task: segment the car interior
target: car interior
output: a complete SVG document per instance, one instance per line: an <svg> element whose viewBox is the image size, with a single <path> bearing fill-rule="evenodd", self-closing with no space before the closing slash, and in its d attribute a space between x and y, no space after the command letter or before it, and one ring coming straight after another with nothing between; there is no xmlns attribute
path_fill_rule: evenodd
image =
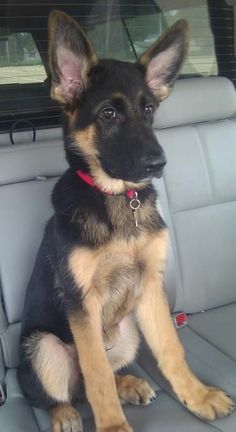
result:
<svg viewBox="0 0 236 432"><path fill-rule="evenodd" d="M11 0L0 4L0 296L0 432L49 432L51 428L49 413L30 405L24 396L17 380L18 350L25 291L31 274L46 222L52 213L50 198L52 189L59 177L67 168L64 152L59 107L50 99L47 60L47 18L52 9L60 9L75 17L91 38L100 56L113 57L133 61L170 25L181 17L188 20L190 28L190 50L183 69L170 97L163 101L156 113L153 128L168 158L163 178L154 181L159 196L157 205L169 228L170 240L165 285L172 314L190 366L199 378L208 385L223 388L236 402L236 91L236 0L178 0L94 1L47 2ZM136 376L145 377L153 386L158 395L156 401L148 407L125 405L124 410L130 423L136 432L215 432L236 432L236 413L209 423L196 417L178 402L168 383L157 369L156 364L149 349L143 341L135 363L129 368ZM83 418L84 430L90 432L95 430L92 412L87 402L83 399L78 406Z"/></svg>

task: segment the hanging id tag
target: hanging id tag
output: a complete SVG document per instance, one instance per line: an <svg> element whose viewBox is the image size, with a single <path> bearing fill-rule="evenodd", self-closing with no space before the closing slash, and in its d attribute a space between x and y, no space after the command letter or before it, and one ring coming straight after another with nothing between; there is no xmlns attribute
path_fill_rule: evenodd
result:
<svg viewBox="0 0 236 432"><path fill-rule="evenodd" d="M134 194L134 198L132 199L131 200L129 204L133 212L134 219L135 223L135 226L138 227L138 224L137 211L139 208L141 204L140 200L138 198L138 194L136 191Z"/></svg>

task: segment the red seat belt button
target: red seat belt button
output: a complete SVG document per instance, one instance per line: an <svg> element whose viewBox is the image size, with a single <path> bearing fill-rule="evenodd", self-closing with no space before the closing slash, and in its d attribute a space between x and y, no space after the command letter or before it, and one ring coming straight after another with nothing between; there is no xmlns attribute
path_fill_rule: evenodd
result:
<svg viewBox="0 0 236 432"><path fill-rule="evenodd" d="M174 317L174 321L176 328L180 328L187 325L187 321L188 322L186 313L182 312L177 314Z"/></svg>

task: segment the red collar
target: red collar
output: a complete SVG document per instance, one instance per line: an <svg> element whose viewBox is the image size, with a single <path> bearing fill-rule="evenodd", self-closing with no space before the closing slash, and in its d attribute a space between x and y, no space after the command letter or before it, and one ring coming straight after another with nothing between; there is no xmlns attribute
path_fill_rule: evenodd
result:
<svg viewBox="0 0 236 432"><path fill-rule="evenodd" d="M102 192L108 195L115 195L114 193L103 189L96 185L93 178L88 174L81 170L77 170L76 172L77 176L81 178L84 182ZM136 197L136 191L132 189L129 190L125 192L128 198L132 200L133 199Z"/></svg>

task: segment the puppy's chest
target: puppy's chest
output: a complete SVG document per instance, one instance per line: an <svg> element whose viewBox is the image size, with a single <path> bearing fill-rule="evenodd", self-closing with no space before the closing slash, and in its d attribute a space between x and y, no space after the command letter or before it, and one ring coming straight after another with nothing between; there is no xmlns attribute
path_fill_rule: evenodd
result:
<svg viewBox="0 0 236 432"><path fill-rule="evenodd" d="M74 250L70 257L70 269L77 282L78 287L86 298L86 294L96 296L101 304L102 310L103 322L105 327L119 323L122 318L134 309L141 295L141 279L145 266L145 261L142 256L142 242L135 239L128 242L123 240L116 240L112 241L104 247L93 250L86 248L79 248Z"/></svg>
<svg viewBox="0 0 236 432"><path fill-rule="evenodd" d="M137 259L130 254L123 254L124 255L117 256L112 254L104 259L104 267L98 270L98 288L103 298L102 314L104 326L114 325L119 323L122 318L134 310L136 305L139 300L141 293L141 278L143 270L142 265Z"/></svg>

